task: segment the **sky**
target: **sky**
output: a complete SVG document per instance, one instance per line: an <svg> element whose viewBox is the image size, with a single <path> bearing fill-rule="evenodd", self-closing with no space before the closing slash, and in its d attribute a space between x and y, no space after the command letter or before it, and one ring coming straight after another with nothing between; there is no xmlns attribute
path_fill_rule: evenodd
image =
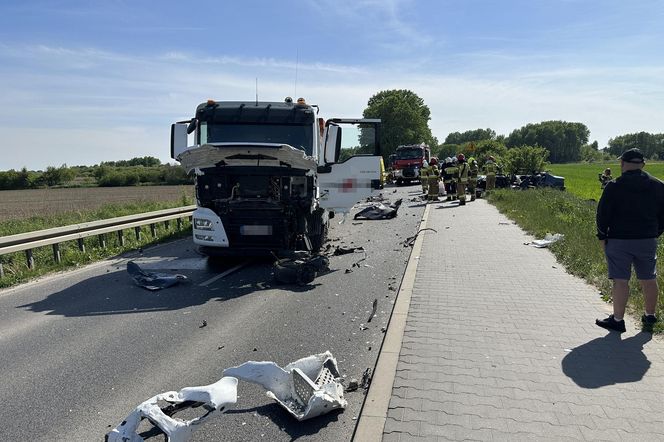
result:
<svg viewBox="0 0 664 442"><path fill-rule="evenodd" d="M505 135L529 123L551 120L583 122L591 131L590 138L604 148L611 137L641 131L664 133L664 1L655 0L266 0L177 2L169 0L2 0L0 10L0 170L25 167L39 171L47 166L84 165L150 155L169 162L170 123L192 118L196 105L207 100L254 100L257 92L261 101L282 101L286 96L301 97L320 106L322 117L360 117L371 96L385 89L409 89L419 95L431 111L430 129L441 143L450 132L489 128Z"/></svg>

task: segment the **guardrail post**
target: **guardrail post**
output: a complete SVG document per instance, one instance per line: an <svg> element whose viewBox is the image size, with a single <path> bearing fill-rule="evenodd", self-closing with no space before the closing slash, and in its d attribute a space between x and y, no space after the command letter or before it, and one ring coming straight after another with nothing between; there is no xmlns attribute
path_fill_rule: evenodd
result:
<svg viewBox="0 0 664 442"><path fill-rule="evenodd" d="M99 244L101 248L106 248L106 239L105 234L101 234L98 236L99 240Z"/></svg>
<svg viewBox="0 0 664 442"><path fill-rule="evenodd" d="M169 230L170 228L170 222L171 221L168 220L164 221L164 225L166 230Z"/></svg>
<svg viewBox="0 0 664 442"><path fill-rule="evenodd" d="M141 231L140 226L138 226L134 228L135 232L135 236L137 241L140 241L141 239Z"/></svg>
<svg viewBox="0 0 664 442"><path fill-rule="evenodd" d="M57 264L61 263L61 255L60 248L58 243L52 245L54 260Z"/></svg>
<svg viewBox="0 0 664 442"><path fill-rule="evenodd" d="M152 237L155 238L157 237L156 225L154 224L150 224L150 228Z"/></svg>
<svg viewBox="0 0 664 442"><path fill-rule="evenodd" d="M77 241L79 250L82 252L85 252L85 246L83 238L79 238Z"/></svg>
<svg viewBox="0 0 664 442"><path fill-rule="evenodd" d="M33 253L32 249L28 249L26 250L25 250L27 265L30 270L33 270L35 266L34 260Z"/></svg>
<svg viewBox="0 0 664 442"><path fill-rule="evenodd" d="M182 229L182 220L181 218L177 218L177 229L180 230Z"/></svg>
<svg viewBox="0 0 664 442"><path fill-rule="evenodd" d="M4 276L4 272L3 265L0 261L0 278L3 278Z"/></svg>
<svg viewBox="0 0 664 442"><path fill-rule="evenodd" d="M118 242L121 247L124 247L125 245L125 240L123 232L123 230L119 230L117 231L118 237Z"/></svg>

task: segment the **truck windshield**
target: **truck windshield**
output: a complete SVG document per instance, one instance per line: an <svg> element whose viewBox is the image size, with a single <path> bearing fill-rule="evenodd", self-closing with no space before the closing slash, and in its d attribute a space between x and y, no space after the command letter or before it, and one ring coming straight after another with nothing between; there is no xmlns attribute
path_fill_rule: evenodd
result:
<svg viewBox="0 0 664 442"><path fill-rule="evenodd" d="M246 123L238 124L212 124L205 122L201 122L200 132L201 136L201 144L210 143L250 142L257 143L271 143L286 144L298 149L302 150L311 157L313 149L313 125L307 124L267 124L263 123L259 124Z"/></svg>
<svg viewBox="0 0 664 442"><path fill-rule="evenodd" d="M418 148L414 148L412 149L401 149L396 151L396 159L402 160L403 159L415 159L422 158L423 154L422 149Z"/></svg>

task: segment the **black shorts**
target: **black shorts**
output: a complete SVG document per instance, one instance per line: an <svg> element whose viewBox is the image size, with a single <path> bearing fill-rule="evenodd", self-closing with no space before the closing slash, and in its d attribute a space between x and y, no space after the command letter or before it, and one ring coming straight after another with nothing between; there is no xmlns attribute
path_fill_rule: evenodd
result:
<svg viewBox="0 0 664 442"><path fill-rule="evenodd" d="M635 272L639 280L650 280L656 278L656 264L657 238L648 238L646 239L608 239L606 243L606 255L608 267L608 275L610 279L617 279L630 280L632 264L634 265Z"/></svg>

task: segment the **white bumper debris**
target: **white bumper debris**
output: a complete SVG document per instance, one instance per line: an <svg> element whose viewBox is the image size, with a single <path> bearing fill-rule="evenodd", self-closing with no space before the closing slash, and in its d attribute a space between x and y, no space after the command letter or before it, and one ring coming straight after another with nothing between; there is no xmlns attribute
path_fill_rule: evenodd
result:
<svg viewBox="0 0 664 442"><path fill-rule="evenodd" d="M178 392L172 391L157 395L140 404L121 424L109 432L106 436L106 442L140 442L144 440L137 432L141 420L145 418L165 433L169 442L182 442L187 441L198 427L208 419L223 412L237 401L237 386L238 380L232 377L224 377L215 383L207 386L191 387L184 388ZM204 414L191 420L185 421L171 416L182 409L200 407ZM168 403L168 407L160 408L159 401Z"/></svg>
<svg viewBox="0 0 664 442"><path fill-rule="evenodd" d="M225 376L232 376L245 381L262 385L267 390L267 395L276 401L289 412L292 416L301 421L327 413L336 409L342 409L347 406L347 402L343 397L343 387L338 380L340 376L336 360L329 351L324 353L306 357L289 364L283 369L273 362L260 362L250 361L236 367L229 368L223 371Z"/></svg>

